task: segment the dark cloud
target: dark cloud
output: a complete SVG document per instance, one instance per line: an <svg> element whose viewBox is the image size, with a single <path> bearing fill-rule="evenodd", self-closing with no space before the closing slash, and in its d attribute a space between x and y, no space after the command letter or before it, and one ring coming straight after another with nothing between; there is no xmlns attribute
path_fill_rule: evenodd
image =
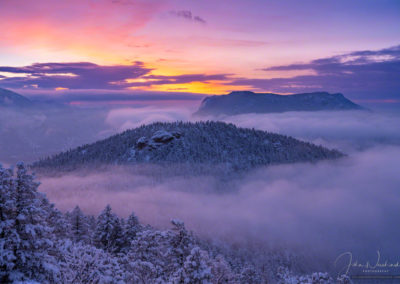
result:
<svg viewBox="0 0 400 284"><path fill-rule="evenodd" d="M205 24L206 22L204 19L198 16L195 16L193 19L193 20L198 22L203 23Z"/></svg>
<svg viewBox="0 0 400 284"><path fill-rule="evenodd" d="M52 89L60 87L74 90L97 89L109 90L123 90L130 87L148 87L153 85L180 84L195 82L224 81L229 81L232 74L186 74L174 76L150 75L151 69L145 67L142 62L135 62L131 65L124 65L102 66L87 62L79 62L77 63L37 63L29 66L19 67L0 66L0 72L8 72L16 75L7 77L4 76L0 77L0 87L19 89ZM142 79L137 81L131 79Z"/></svg>
<svg viewBox="0 0 400 284"><path fill-rule="evenodd" d="M131 65L125 65L103 66L88 62L79 62L75 63L38 63L23 67L14 67L0 66L0 72L6 72L18 74L26 74L26 77L9 77L5 78L0 81L0 86L12 88L28 88L34 86L38 88L55 88L60 87L72 89L120 89L125 86L120 86L120 82L130 79L138 78L152 71L144 66L142 62L135 62Z"/></svg>
<svg viewBox="0 0 400 284"><path fill-rule="evenodd" d="M308 63L279 66L275 66L263 69L265 71L282 71L311 70L315 72L315 75L306 75L289 78L255 79L242 78L235 81L234 85L249 85L256 89L268 90L276 92L289 92L294 93L298 92L321 91L342 92L352 98L358 99L363 98L397 99L399 94L400 86L400 81L398 77L400 73L400 45L395 47L374 51L359 51L337 56L315 60Z"/></svg>
<svg viewBox="0 0 400 284"><path fill-rule="evenodd" d="M199 16L197 16L193 15L191 11L187 10L180 10L176 11L170 11L170 14L187 20L196 22L204 24L207 22L204 19Z"/></svg>
<svg viewBox="0 0 400 284"><path fill-rule="evenodd" d="M186 74L182 75L173 76L153 75L149 75L142 77L153 81L150 81L152 85L169 84L181 84L193 82L202 82L207 83L211 81L226 81L230 80L230 76L233 76L233 74L214 74L210 75L202 74Z"/></svg>

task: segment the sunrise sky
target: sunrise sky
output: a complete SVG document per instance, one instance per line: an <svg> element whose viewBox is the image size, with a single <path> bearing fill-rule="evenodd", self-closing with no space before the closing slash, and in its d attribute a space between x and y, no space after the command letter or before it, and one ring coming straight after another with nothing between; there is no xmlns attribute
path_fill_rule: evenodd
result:
<svg viewBox="0 0 400 284"><path fill-rule="evenodd" d="M267 92L289 93L315 91L343 92L348 97L360 101L364 100L392 102L399 100L400 84L400 0L311 1L223 0L85 0L0 0L0 87L16 90L27 93L41 92L51 95L60 91L66 94L107 92L111 94L135 92L152 93L182 93L222 94L234 90L248 90Z"/></svg>

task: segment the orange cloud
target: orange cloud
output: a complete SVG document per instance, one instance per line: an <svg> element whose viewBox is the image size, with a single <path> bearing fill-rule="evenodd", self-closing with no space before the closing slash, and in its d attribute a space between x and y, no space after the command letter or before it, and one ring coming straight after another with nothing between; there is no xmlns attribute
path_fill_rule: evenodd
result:
<svg viewBox="0 0 400 284"><path fill-rule="evenodd" d="M58 87L54 89L57 91L69 90L69 88L62 87Z"/></svg>
<svg viewBox="0 0 400 284"><path fill-rule="evenodd" d="M231 91L240 90L250 90L249 86L231 86L223 84L219 82L189 82L191 83L174 84L152 85L147 87L129 88L132 89L140 89L148 91L173 92L197 93L204 94L213 94L217 95L221 94L225 94Z"/></svg>

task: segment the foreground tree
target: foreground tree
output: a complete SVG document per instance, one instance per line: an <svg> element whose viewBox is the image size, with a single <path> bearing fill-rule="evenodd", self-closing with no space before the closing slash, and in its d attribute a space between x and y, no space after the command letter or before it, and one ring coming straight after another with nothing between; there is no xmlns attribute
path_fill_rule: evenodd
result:
<svg viewBox="0 0 400 284"><path fill-rule="evenodd" d="M98 249L90 245L87 245L82 242L76 243L66 240L64 240L57 243L60 249L59 259L59 263L61 278L62 279L61 283L94 283L124 283L125 275L125 271L121 268L117 258L106 252L104 250Z"/></svg>
<svg viewBox="0 0 400 284"><path fill-rule="evenodd" d="M123 240L123 230L119 218L113 213L110 205L107 205L105 209L101 213L98 217L95 230L94 237L94 242L97 247L105 250L111 252L117 253L122 249L124 241Z"/></svg>
<svg viewBox="0 0 400 284"><path fill-rule="evenodd" d="M211 284L212 277L211 268L211 262L207 253L208 252L203 251L198 247L194 247L191 251L189 256L186 259L182 268L178 269L170 281L175 284L185 283L190 284Z"/></svg>
<svg viewBox="0 0 400 284"><path fill-rule="evenodd" d="M130 216L128 218L124 227L125 228L124 231L126 246L130 246L132 242L136 237L138 233L142 230L142 226L140 224L137 216L132 212Z"/></svg>
<svg viewBox="0 0 400 284"><path fill-rule="evenodd" d="M47 253L51 250L53 243L51 235L52 230L47 223L48 212L42 207L45 196L37 192L38 184L33 175L29 175L24 165L19 162L14 178L11 171L5 171L1 168L2 176L2 184L1 199L7 199L2 208L4 221L2 221L0 236L1 258L0 256L2 268L1 277L4 282L9 282L28 281L34 279L44 282L51 281L56 281L58 277L55 259Z"/></svg>
<svg viewBox="0 0 400 284"><path fill-rule="evenodd" d="M11 170L2 168L0 164L0 283L4 283L10 281L10 273L14 267L14 262L16 259L13 248L14 248L14 241L18 236L15 227L15 196L13 196L14 187L12 175L13 175Z"/></svg>
<svg viewBox="0 0 400 284"><path fill-rule="evenodd" d="M89 223L88 219L83 213L79 207L80 206L76 206L71 213L68 214L68 218L71 228L70 234L73 241L76 242L90 243L89 227Z"/></svg>

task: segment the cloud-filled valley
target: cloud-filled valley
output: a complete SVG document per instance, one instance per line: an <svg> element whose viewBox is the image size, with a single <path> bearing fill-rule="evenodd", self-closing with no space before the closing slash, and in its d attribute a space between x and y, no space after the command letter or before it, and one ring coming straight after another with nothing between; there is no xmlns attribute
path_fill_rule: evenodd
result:
<svg viewBox="0 0 400 284"><path fill-rule="evenodd" d="M400 147L381 145L337 161L320 162L316 164L300 164L276 166L260 169L250 173L240 180L234 179L235 187L226 181L227 192L216 192L212 190L216 185L214 176L172 177L159 180L154 176L142 175L130 168L118 167L110 167L98 172L73 172L61 176L41 177L41 189L61 210L69 210L77 203L86 213L97 214L106 204L110 204L119 215L126 216L134 209L142 221L162 228L167 227L171 218L178 218L184 221L191 230L204 237L245 245L255 243L283 247L316 257L321 257L327 266L338 254L349 250L359 257L371 256L379 249L392 259L400 248L397 243L400 233L395 225L400 199L397 193L400 180L398 175Z"/></svg>
<svg viewBox="0 0 400 284"><path fill-rule="evenodd" d="M386 113L359 111L342 112L295 112L272 114L250 114L219 118L239 126L260 129L283 134L344 151L349 156L335 161L274 166L251 171L242 177L220 182L216 176L181 176L157 177L134 167L108 166L96 171L85 170L48 176L40 174L41 190L62 210L71 210L77 203L86 213L97 214L106 204L110 204L118 214L126 217L133 209L142 221L160 227L166 227L171 218L183 219L189 228L202 236L241 244L261 243L267 246L282 246L296 250L301 248L303 254L313 257L317 255L322 258L326 269L333 269L330 262L339 253L349 250L361 257L374 254L376 250L381 250L388 257L394 257L399 248L397 243L400 233L396 228L397 212L400 202L397 193L400 182L398 175L400 148L398 127L400 118L397 112ZM85 121L80 132L89 140L155 121L194 120L191 116L192 109L160 108L143 108L94 109L97 119ZM85 132L94 121L100 122L97 132L89 135ZM64 120L58 120L55 127L60 130L64 125ZM32 128L22 120L20 125ZM55 139L47 143L58 143ZM226 190L217 192L218 187ZM78 117L82 110L75 113ZM21 117L16 116L14 123ZM159 167L155 172L163 170Z"/></svg>
<svg viewBox="0 0 400 284"><path fill-rule="evenodd" d="M278 247L296 251L308 259L304 269L313 270L335 270L331 263L337 255L349 250L361 258L373 257L378 249L389 258L394 258L400 248L397 243L400 233L393 224L397 223L397 213L400 203L397 193L400 182L398 174L400 150L399 113L395 110L390 112L370 111L293 112L266 114L247 114L219 117L223 121L233 123L241 127L254 128L291 136L342 151L349 156L333 161L273 166L250 171L241 176L222 180L216 175L173 176L162 174L163 167L142 169L140 167L108 166L92 171L88 169L49 175L40 173L41 189L62 211L68 211L78 204L84 212L96 215L109 203L119 215L127 216L133 209L142 221L161 228L167 227L171 218L178 218L184 220L188 228L203 237L249 246L256 243L266 247ZM46 146L38 155L33 155L30 162L44 155L47 150L49 154L95 140L132 128L157 121L195 121L191 115L196 107L192 104L185 108L146 106L107 108L100 107L59 109L55 117L50 110L33 115L9 110L2 117L1 130L5 134L11 128L20 130L9 137L8 145L16 145L25 139ZM6 159L12 152L8 146L0 152L5 162L15 163L16 158ZM19 154L18 161L33 149L21 144L22 148L13 152ZM74 141L65 141L69 137L75 137ZM322 261L311 261L316 256Z"/></svg>

